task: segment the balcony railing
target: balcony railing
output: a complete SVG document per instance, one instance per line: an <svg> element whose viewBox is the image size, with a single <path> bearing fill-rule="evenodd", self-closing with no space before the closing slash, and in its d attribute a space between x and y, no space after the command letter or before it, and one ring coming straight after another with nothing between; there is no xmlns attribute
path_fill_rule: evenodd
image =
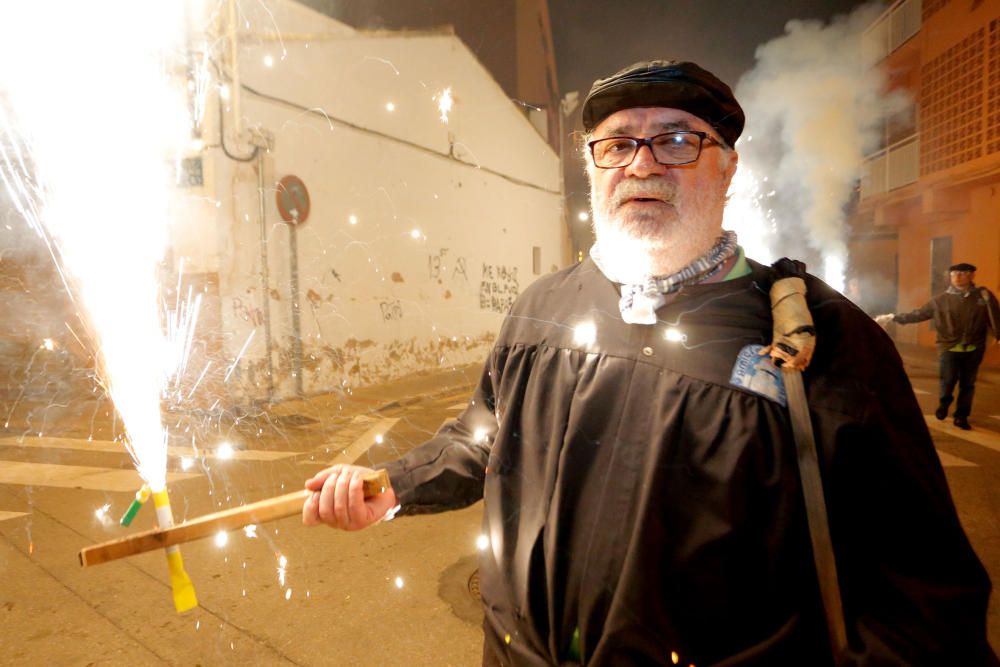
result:
<svg viewBox="0 0 1000 667"><path fill-rule="evenodd" d="M863 165L860 196L862 200L866 198L885 193L917 181L919 176L920 137L915 134L869 156Z"/></svg>
<svg viewBox="0 0 1000 667"><path fill-rule="evenodd" d="M904 43L919 31L922 23L922 0L898 0L877 19L865 32L862 39L866 61L873 64L882 60Z"/></svg>

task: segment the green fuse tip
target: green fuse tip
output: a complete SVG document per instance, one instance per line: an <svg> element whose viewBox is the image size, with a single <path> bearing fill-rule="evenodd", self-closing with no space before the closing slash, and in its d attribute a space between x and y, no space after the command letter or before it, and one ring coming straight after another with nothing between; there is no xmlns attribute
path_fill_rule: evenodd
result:
<svg viewBox="0 0 1000 667"><path fill-rule="evenodd" d="M136 496L120 520L120 526L129 526L141 507L148 499L151 492L148 486L144 485L136 494Z"/></svg>
<svg viewBox="0 0 1000 667"><path fill-rule="evenodd" d="M130 503L128 508L120 520L120 526L129 526L141 507L142 507L142 503L137 498Z"/></svg>

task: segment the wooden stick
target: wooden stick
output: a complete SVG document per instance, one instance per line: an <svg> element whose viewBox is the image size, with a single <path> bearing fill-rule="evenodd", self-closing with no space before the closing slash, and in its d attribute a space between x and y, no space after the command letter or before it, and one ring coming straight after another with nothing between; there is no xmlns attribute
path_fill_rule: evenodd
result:
<svg viewBox="0 0 1000 667"><path fill-rule="evenodd" d="M298 491L199 517L167 529L153 529L108 542L84 548L79 553L80 564L85 567L207 537L222 531L229 531L250 525L267 522L301 513L304 502L313 492L304 489ZM365 498L371 498L383 492L389 485L388 475L385 470L379 470L363 479Z"/></svg>

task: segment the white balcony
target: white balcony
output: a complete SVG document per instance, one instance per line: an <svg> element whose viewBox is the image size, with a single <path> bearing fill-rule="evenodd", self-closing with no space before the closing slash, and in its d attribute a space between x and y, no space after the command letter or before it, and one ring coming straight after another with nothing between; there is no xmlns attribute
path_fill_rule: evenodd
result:
<svg viewBox="0 0 1000 667"><path fill-rule="evenodd" d="M913 36L920 30L922 21L922 0L898 0L881 15L865 32L862 38L864 54L867 62L873 64L882 60Z"/></svg>
<svg viewBox="0 0 1000 667"><path fill-rule="evenodd" d="M886 193L917 181L919 177L919 161L920 143L919 134L914 134L867 157L863 164L860 196L862 200L874 196Z"/></svg>

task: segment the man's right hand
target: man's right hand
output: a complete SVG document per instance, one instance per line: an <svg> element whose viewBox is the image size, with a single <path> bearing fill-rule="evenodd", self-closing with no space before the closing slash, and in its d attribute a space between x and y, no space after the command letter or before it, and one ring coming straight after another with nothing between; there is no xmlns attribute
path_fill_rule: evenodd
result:
<svg viewBox="0 0 1000 667"><path fill-rule="evenodd" d="M376 471L365 467L337 464L320 472L305 482L305 488L313 492L303 505L303 525L312 526L322 523L343 530L358 530L369 526L381 520L386 513L399 503L391 486L382 493L366 500L363 493L363 477Z"/></svg>
<svg viewBox="0 0 1000 667"><path fill-rule="evenodd" d="M877 315L874 319L876 323L883 327L894 320L894 314L880 314L882 315Z"/></svg>

